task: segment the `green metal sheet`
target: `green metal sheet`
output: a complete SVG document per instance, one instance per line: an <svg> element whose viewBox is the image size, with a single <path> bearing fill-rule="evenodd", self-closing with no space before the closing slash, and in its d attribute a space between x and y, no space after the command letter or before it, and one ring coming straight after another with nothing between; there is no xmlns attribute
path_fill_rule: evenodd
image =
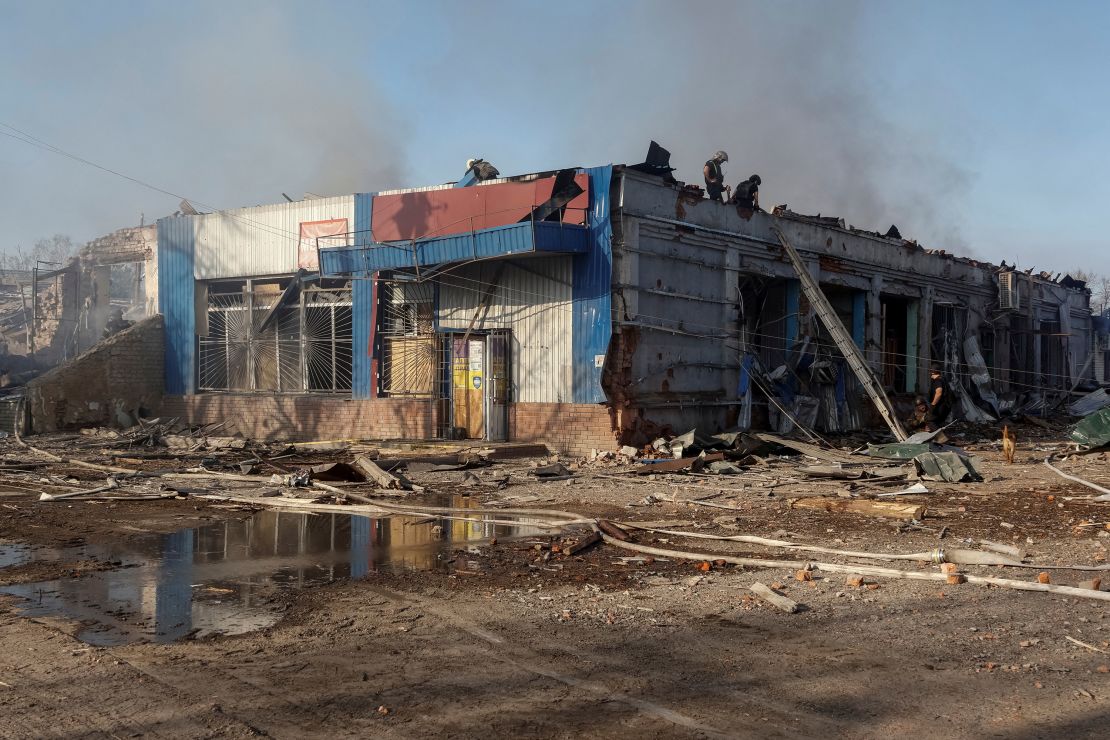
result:
<svg viewBox="0 0 1110 740"><path fill-rule="evenodd" d="M1070 439L1085 447L1094 448L1100 447L1110 444L1110 407L1106 407L1086 417L1071 428L1068 435Z"/></svg>
<svg viewBox="0 0 1110 740"><path fill-rule="evenodd" d="M941 480L949 482L978 481L983 479L976 463L975 459L956 452L927 452L914 457L914 463L920 478L927 480Z"/></svg>

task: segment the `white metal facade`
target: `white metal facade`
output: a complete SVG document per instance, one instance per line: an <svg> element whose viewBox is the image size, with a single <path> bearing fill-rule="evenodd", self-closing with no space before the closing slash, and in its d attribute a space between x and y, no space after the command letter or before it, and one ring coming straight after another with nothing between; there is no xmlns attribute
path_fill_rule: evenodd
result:
<svg viewBox="0 0 1110 740"><path fill-rule="evenodd" d="M466 330L477 314L473 330L511 329L512 400L518 402L573 402L572 365L572 262L569 256L524 259L509 263L497 261L467 266L450 272L440 278L438 321L440 331ZM503 263L504 268L490 298L488 311L481 308L484 296Z"/></svg>
<svg viewBox="0 0 1110 740"><path fill-rule="evenodd" d="M202 280L270 275L291 274L297 270L297 252L301 223L346 218L349 232L354 229L354 195L341 196L221 211L196 217L195 279Z"/></svg>

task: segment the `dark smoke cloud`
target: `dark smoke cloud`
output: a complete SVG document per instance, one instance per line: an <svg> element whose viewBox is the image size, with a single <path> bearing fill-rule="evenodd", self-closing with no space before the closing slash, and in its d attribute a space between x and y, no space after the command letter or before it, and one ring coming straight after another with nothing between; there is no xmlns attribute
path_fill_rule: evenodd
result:
<svg viewBox="0 0 1110 740"><path fill-rule="evenodd" d="M373 69L342 59L364 48L371 35L353 24L320 20L316 25L270 3L201 3L134 7L135 17L97 33L79 33L82 12L95 15L98 6L41 5L18 11L15 26L23 38L48 38L62 21L66 34L52 43L26 43L21 54L0 49L2 87L7 74L35 92L0 117L60 147L213 207L224 208L282 201L282 191L298 199L304 192L343 194L396 184L405 168L405 138L394 108L379 88ZM177 201L39 150L24 151L8 138L0 142L13 156L8 176L0 184L0 212L11 225L0 249L31 243L42 232L67 231L82 241L135 222L144 211L148 222L176 210Z"/></svg>
<svg viewBox="0 0 1110 740"><path fill-rule="evenodd" d="M136 4L135 18L99 33L79 34L81 6L35 4L14 20L24 38L50 36L60 15L72 32L63 42L29 44L30 53L0 65L0 83L15 73L37 85L40 97L14 116L45 139L220 208L279 201L281 192L345 193L438 182L459 177L465 157L488 156L507 174L578 164L639 161L653 137L672 151L679 178L700 183L702 162L719 147L731 153L726 173L730 185L759 172L764 206L784 203L801 212L841 216L856 227L885 230L891 223L928 246L967 251L959 234L972 175L960 143L934 124L911 120L884 102L888 83L862 7L856 3L615 0L605 3L441 3L395 9L379 31L380 7L325 3L318 14L294 5L242 2L180 6ZM82 240L176 207L172 200L37 153L20 168L18 181L0 179L0 216L25 243L42 233L73 230ZM397 63L376 67L367 51L376 44L375 32L389 35ZM55 224L60 205L66 218Z"/></svg>
<svg viewBox="0 0 1110 740"><path fill-rule="evenodd" d="M596 5L549 8L538 25L535 5L509 10L502 4L479 3L480 14L468 4L450 16L458 44L451 55L471 65L440 70L441 90L471 84L473 94L511 113L524 105L532 116L514 141L495 141L476 127L471 132L493 158L525 139L536 155L514 152L536 170L569 163L637 162L653 138L672 151L678 178L700 184L702 163L718 148L730 152L725 179L733 185L756 172L764 179L760 197L765 206L783 203L800 212L841 216L857 227L884 231L895 222L906 236L935 247L967 251L959 234L962 198L968 193L972 175L946 133L923 122L907 121L884 103L885 72L873 47L864 7L856 3L637 0Z"/></svg>
<svg viewBox="0 0 1110 740"><path fill-rule="evenodd" d="M972 175L951 150L943 149L938 132L897 122L895 112L884 107L882 70L867 63L862 7L854 3L651 2L637 16L626 37L657 42L631 45L631 58L609 48L602 55L619 64L621 81L606 85L615 125L634 141L655 137L672 151L682 180L701 183L700 165L719 147L731 154L725 177L731 185L756 172L762 176L761 201L765 207L784 202L798 212L841 216L856 227L883 230L895 222L907 238L918 238L930 246L967 251L959 232L961 198L969 191ZM619 103L630 98L636 102L626 107Z"/></svg>

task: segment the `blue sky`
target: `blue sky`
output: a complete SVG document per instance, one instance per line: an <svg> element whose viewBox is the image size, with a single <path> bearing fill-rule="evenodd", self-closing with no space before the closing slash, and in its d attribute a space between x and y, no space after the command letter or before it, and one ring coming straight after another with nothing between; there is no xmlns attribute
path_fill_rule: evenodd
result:
<svg viewBox="0 0 1110 740"><path fill-rule="evenodd" d="M682 180L699 181L701 163L718 147L730 152L729 181L760 173L764 204L787 203L796 210L840 215L855 226L885 230L891 223L928 246L1046 269L1110 272L1101 221L1110 161L1105 74L1110 65L1110 4L1072 2L1060 7L1028 2L618 2L193 2L0 2L0 120L50 143L215 209L280 201L282 192L336 194L456 180L468 156L487 156L506 174L563 166L640 161L651 137L671 149ZM0 251L58 232L82 240L176 210L178 200L0 135Z"/></svg>

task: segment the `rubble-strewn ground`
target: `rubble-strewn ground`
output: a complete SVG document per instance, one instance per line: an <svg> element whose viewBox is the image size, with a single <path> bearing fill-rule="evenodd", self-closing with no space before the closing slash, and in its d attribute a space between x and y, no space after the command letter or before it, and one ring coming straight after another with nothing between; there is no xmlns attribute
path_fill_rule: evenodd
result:
<svg viewBox="0 0 1110 740"><path fill-rule="evenodd" d="M277 596L285 615L274 627L246 635L100 648L78 642L72 622L19 616L16 597L0 596L0 735L15 737L532 737L892 737L1105 737L1110 716L1110 633L1107 602L962 584L872 579L862 588L850 588L841 574L796 581L793 569L698 568L697 562L620 560L635 554L603 544L574 557L535 550L535 538L487 543L466 557L475 567L410 573L385 571ZM547 483L530 481L528 460L507 461L475 472L484 481L512 475L509 486L462 486L463 471L409 475L432 490L466 493L481 505L560 509L613 520L687 522L674 527L716 534L752 534L870 552L918 552L984 538L1023 547L1033 563L1103 564L1110 544L1110 505L1089 502L1092 491L1063 480L1039 463L1050 452L1064 449L1060 435L1021 426L1016 464L1004 464L996 441L957 440L983 460L986 480L980 483L925 483L933 493L906 499L928 504L927 529L905 529L888 519L788 508L790 495L846 492L852 482L805 479L795 469L814 460L771 459L739 476L658 475L651 479L625 474L633 465L565 461L577 478ZM0 540L61 552L76 546L119 542L247 514L242 508L195 499L130 502L34 502L35 495L0 484ZM64 557L0 570L0 585L85 577L114 563ZM801 558L754 546L640 533L637 541L655 546L766 557ZM122 456L146 468L181 464L170 458L82 444L68 453L106 464ZM805 608L789 615L747 595L755 581L775 585ZM1068 460L1068 469L1105 484L1110 478L1107 452ZM1035 581L1038 570L991 567L966 571ZM43 470L2 479L30 490L49 473ZM1053 583L1072 585L1098 574L1052 570ZM53 466L91 485L104 479L98 471ZM10 443L2 451L9 464L36 457ZM1068 635L1104 652L1078 647Z"/></svg>

